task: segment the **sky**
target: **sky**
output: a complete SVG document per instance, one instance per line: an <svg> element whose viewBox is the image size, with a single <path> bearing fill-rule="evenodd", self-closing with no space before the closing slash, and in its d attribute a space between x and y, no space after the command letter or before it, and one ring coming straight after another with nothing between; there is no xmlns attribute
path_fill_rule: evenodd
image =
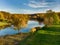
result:
<svg viewBox="0 0 60 45"><path fill-rule="evenodd" d="M4 11L12 13L27 14L31 14L36 13L41 13L45 12L50 9L56 12L60 12L60 0L0 0L0 11Z"/></svg>

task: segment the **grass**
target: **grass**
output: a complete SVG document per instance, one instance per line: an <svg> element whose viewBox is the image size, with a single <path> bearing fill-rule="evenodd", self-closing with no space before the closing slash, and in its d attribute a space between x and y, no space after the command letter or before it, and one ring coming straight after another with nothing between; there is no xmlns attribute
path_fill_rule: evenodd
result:
<svg viewBox="0 0 60 45"><path fill-rule="evenodd" d="M3 26L9 24L5 22L0 22L0 26Z"/></svg>
<svg viewBox="0 0 60 45"><path fill-rule="evenodd" d="M29 36L26 40L25 39L23 43L23 41L19 43L21 44L18 45L60 45L60 26L56 25L59 26L57 28L55 24L55 26L50 27L46 28L43 29L38 31L34 34Z"/></svg>
<svg viewBox="0 0 60 45"><path fill-rule="evenodd" d="M10 26L12 24L5 22L0 22L0 30L6 28Z"/></svg>
<svg viewBox="0 0 60 45"><path fill-rule="evenodd" d="M55 35L60 35L60 32L50 31L49 31L42 30L38 31L38 33L43 34Z"/></svg>
<svg viewBox="0 0 60 45"><path fill-rule="evenodd" d="M8 20L2 19L0 19L0 26L9 25Z"/></svg>
<svg viewBox="0 0 60 45"><path fill-rule="evenodd" d="M60 27L60 25L50 25L52 26L48 26L51 27Z"/></svg>

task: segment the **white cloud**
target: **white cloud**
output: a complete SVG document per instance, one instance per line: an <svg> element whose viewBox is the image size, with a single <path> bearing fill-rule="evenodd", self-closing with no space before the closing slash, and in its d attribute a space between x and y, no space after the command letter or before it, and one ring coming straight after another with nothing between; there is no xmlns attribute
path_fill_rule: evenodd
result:
<svg viewBox="0 0 60 45"><path fill-rule="evenodd" d="M44 1L41 2L40 0L39 2L34 0L32 1L31 1L27 4L23 4L33 8L37 8L44 7L48 7L47 3L48 5L48 3Z"/></svg>
<svg viewBox="0 0 60 45"><path fill-rule="evenodd" d="M47 10L39 10L41 9L36 10L24 9L16 9L18 10L14 9L16 10L10 9L0 9L0 11L4 11L14 14L12 13L21 14L31 14L38 13L42 13L46 11Z"/></svg>
<svg viewBox="0 0 60 45"><path fill-rule="evenodd" d="M19 12L23 14L31 14L38 13L42 13L46 11L48 9L44 10L34 10L24 9L20 9L20 11Z"/></svg>
<svg viewBox="0 0 60 45"><path fill-rule="evenodd" d="M53 8L51 9L54 10L56 12L60 12L60 5L59 4L57 5Z"/></svg>

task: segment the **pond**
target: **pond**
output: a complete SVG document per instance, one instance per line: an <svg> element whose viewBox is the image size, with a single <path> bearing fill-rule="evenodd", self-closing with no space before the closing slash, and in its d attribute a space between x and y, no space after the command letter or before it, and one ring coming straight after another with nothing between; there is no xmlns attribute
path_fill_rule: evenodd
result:
<svg viewBox="0 0 60 45"><path fill-rule="evenodd" d="M45 25L43 23L41 24L40 25L38 21L30 21L32 20L28 21L27 27L25 28L20 29L19 32L20 34L20 32L25 33L30 32L31 28L36 27L43 27ZM18 30L14 30L13 27L13 26L3 29L0 30L0 36L11 35L17 34L18 32Z"/></svg>

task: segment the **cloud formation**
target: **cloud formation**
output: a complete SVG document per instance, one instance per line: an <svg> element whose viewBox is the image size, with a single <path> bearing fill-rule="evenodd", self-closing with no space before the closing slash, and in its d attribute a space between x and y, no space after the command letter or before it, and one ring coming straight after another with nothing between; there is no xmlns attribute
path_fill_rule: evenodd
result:
<svg viewBox="0 0 60 45"><path fill-rule="evenodd" d="M0 0L0 11L5 11L13 13L25 13L23 14L30 13L28 14L35 13L45 12L49 9L51 9L55 11L60 11L60 0Z"/></svg>
<svg viewBox="0 0 60 45"><path fill-rule="evenodd" d="M45 7L49 7L48 4L50 3L43 1L37 1L33 0L32 2L32 0L27 4L23 4L33 8L38 8Z"/></svg>
<svg viewBox="0 0 60 45"><path fill-rule="evenodd" d="M41 10L41 9L36 10L24 9L20 9L20 13L25 14L30 14L39 13L43 13L44 12L45 14L46 10L49 10L47 9L43 10L45 9Z"/></svg>

